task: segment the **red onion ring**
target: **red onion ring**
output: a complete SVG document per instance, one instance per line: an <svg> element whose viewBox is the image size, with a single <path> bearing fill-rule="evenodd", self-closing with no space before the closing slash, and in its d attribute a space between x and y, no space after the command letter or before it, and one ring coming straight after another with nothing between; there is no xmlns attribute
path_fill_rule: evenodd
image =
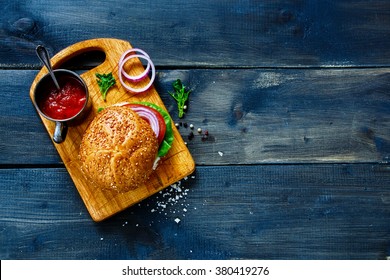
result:
<svg viewBox="0 0 390 280"><path fill-rule="evenodd" d="M160 132L160 128L158 120L155 114L149 110L141 106L132 106L131 109L137 113L141 118L145 119L149 123L157 138L158 138Z"/></svg>
<svg viewBox="0 0 390 280"><path fill-rule="evenodd" d="M153 63L149 56L142 55L138 54L134 54L125 58L120 62L119 67L119 72L118 74L121 84L128 90L135 93L140 93L145 91L153 84L156 74L155 68ZM142 58L146 60L147 60L151 67L152 73L152 77L151 75L150 81L147 85L141 88L134 88L126 84L123 80L122 70L125 63L132 58Z"/></svg>
<svg viewBox="0 0 390 280"><path fill-rule="evenodd" d="M121 72L125 78L131 81L139 81L146 77L150 70L150 65L149 60L146 69L140 74L136 76L134 76L127 74L125 70L122 67ZM133 53L137 54L137 52L148 57L150 56L144 51L140 49L136 48L132 48L123 53L119 61L119 65L123 61L128 54Z"/></svg>

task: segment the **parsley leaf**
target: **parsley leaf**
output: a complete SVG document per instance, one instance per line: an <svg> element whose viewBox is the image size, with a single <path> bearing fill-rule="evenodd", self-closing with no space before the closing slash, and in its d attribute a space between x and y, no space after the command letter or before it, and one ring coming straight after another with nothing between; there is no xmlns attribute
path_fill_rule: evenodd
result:
<svg viewBox="0 0 390 280"><path fill-rule="evenodd" d="M185 104L188 99L189 93L190 95L191 90L187 90L185 86L182 83L180 79L178 79L173 83L173 87L175 91L176 92L169 92L169 93L177 102L178 106L179 118L182 118L184 114Z"/></svg>
<svg viewBox="0 0 390 280"><path fill-rule="evenodd" d="M102 74L96 73L97 80L96 80L99 86L100 91L102 94L103 100L106 101L106 96L108 91L110 87L114 86L116 83L116 81L112 74L113 73L106 74Z"/></svg>

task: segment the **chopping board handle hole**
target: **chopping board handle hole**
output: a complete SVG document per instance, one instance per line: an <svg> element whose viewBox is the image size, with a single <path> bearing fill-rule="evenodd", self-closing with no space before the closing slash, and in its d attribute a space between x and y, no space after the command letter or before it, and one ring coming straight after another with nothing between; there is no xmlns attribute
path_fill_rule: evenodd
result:
<svg viewBox="0 0 390 280"><path fill-rule="evenodd" d="M106 53L102 50L90 50L92 51L85 52L74 56L60 65L57 65L56 68L63 68L67 69L72 70L80 74L96 67L104 62L106 58Z"/></svg>

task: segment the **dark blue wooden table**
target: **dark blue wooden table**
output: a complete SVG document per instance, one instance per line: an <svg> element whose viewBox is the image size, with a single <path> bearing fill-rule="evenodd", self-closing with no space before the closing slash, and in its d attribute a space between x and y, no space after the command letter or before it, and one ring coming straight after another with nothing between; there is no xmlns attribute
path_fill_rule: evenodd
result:
<svg viewBox="0 0 390 280"><path fill-rule="evenodd" d="M0 6L0 89L0 259L386 259L390 254L390 2L350 0L334 1L174 1L30 1L7 1ZM175 122L182 123L179 130L196 162L195 173L159 193L101 223L93 222L29 98L29 87L42 66L34 53L36 45L44 44L52 55L79 41L108 37L121 39L147 51L156 64L157 78L154 84ZM168 93L178 77L192 89L186 118L179 120L175 102ZM81 72L92 68L104 60L104 54L92 53L67 62L66 67ZM210 132L205 140L199 135L189 139L190 130L185 124Z"/></svg>

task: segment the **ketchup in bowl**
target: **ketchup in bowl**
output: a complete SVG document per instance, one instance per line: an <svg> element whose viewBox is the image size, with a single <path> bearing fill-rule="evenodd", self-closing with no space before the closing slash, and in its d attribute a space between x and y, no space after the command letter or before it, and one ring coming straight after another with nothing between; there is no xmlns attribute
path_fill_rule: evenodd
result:
<svg viewBox="0 0 390 280"><path fill-rule="evenodd" d="M51 121L55 122L55 126L52 140L58 144L62 143L66 137L68 125L72 126L77 125L82 121L89 109L91 104L88 100L89 98L88 88L84 80L75 72L65 69L55 69L53 71L60 88L57 89L50 74L47 74L38 81L35 87L32 98L35 107L41 116Z"/></svg>
<svg viewBox="0 0 390 280"><path fill-rule="evenodd" d="M59 90L55 87L54 83L49 80L40 87L39 92L36 97L37 99L37 104L41 112L48 117L55 120L66 120L72 118L82 111L87 101L87 96L85 87L76 77L69 75L58 75L57 79L60 86Z"/></svg>

